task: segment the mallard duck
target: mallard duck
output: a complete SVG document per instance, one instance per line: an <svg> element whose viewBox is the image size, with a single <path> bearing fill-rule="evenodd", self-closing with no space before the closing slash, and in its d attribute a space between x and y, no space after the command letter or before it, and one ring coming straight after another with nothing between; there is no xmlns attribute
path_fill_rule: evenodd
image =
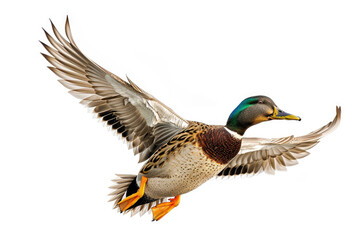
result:
<svg viewBox="0 0 360 240"><path fill-rule="evenodd" d="M341 111L340 107L336 107L336 115L333 121L319 129L301 137L292 136L281 138L266 139L262 138L247 138L243 135L249 127L265 121L278 120L296 120L300 121L300 117L282 111L269 97L259 95L247 98L240 103L230 115L225 125L211 125L183 119L172 110L142 89L129 79L125 80L104 69L84 55L77 46L72 37L68 17L65 26L66 39L60 34L52 22L51 23L56 40L44 30L46 36L52 47L41 42L50 55L42 54L51 65L49 69L62 79L58 81L69 89L71 94L81 99L81 103L89 107L118 134L127 141L134 153L139 155L139 162L145 162L140 171L137 175L131 175L119 174L115 180L116 185L111 187L115 190L110 194L115 207L122 212L143 213L151 210L153 214L153 220L159 220L180 203L180 196L195 189L211 178L219 176L231 176L245 174L255 174L263 171L270 172L295 164L297 159L303 158L309 154L307 150L315 146L323 136L335 128L340 122Z"/></svg>

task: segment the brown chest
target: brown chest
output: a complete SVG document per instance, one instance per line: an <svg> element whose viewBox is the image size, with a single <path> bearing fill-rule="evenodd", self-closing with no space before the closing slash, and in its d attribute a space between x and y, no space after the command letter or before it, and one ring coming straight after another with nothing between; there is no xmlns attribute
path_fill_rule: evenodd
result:
<svg viewBox="0 0 360 240"><path fill-rule="evenodd" d="M236 156L240 149L241 145L241 140L234 137L227 131L222 127L217 128L212 128L205 130L207 131L202 132L197 135L198 144L202 149L205 154L211 159L221 164L227 164L230 160Z"/></svg>

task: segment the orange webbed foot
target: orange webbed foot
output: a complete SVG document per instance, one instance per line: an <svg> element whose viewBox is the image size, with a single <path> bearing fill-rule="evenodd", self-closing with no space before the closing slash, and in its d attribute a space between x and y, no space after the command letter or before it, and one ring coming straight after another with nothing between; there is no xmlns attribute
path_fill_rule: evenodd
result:
<svg viewBox="0 0 360 240"><path fill-rule="evenodd" d="M152 208L153 217L153 221L157 221L159 220L168 213L174 208L179 205L180 201L180 195L177 196L171 199L170 200L169 198L170 202L166 202L159 204L156 206Z"/></svg>

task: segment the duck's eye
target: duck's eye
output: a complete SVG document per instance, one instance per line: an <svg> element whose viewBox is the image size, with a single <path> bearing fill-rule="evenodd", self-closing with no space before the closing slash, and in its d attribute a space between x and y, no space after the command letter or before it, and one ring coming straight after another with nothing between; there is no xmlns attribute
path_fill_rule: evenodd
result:
<svg viewBox="0 0 360 240"><path fill-rule="evenodd" d="M263 102L264 101L260 100L259 99L258 104L263 104Z"/></svg>

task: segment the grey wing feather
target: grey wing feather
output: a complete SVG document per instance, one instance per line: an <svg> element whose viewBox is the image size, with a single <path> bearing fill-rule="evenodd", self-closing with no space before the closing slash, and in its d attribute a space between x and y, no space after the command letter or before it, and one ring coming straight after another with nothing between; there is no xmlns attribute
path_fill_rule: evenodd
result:
<svg viewBox="0 0 360 240"><path fill-rule="evenodd" d="M106 70L95 63L85 56L79 49L72 38L68 17L65 25L66 39L60 34L52 22L52 27L56 40L44 30L47 38L52 46L51 47L41 42L50 55L42 54L53 67L48 68L61 78L59 82L67 88L70 89L70 93L76 97L81 99L81 103L93 109L95 113L115 131L128 141L130 147L134 149L134 154L140 153L139 162L144 161L153 153L157 145L159 145L158 140L162 142L187 126L188 122L180 117L169 108L140 88L128 78L126 81ZM163 131L157 131L160 127Z"/></svg>
<svg viewBox="0 0 360 240"><path fill-rule="evenodd" d="M260 138L243 138L241 149L238 155L232 159L228 165L217 175L220 176L229 176L245 174L255 174L264 171L268 173L272 173L276 170L282 170L286 169L286 166L297 164L297 159L303 158L309 154L308 150L316 145L322 137L334 130L339 125L341 118L341 108L336 106L336 115L333 121L330 122L324 126L306 135L298 137L291 136L282 138L274 138L270 139Z"/></svg>

